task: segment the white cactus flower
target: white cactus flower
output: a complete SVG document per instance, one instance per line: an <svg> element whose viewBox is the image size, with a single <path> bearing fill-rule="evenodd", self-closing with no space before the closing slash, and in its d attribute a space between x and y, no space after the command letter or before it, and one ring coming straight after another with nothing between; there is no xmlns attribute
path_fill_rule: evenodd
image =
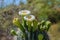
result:
<svg viewBox="0 0 60 40"><path fill-rule="evenodd" d="M20 12L19 10L19 15L29 15L31 12L28 10L21 10Z"/></svg>
<svg viewBox="0 0 60 40"><path fill-rule="evenodd" d="M35 16L33 15L27 15L29 16L25 16L24 19L24 20L28 21L32 21L35 20Z"/></svg>

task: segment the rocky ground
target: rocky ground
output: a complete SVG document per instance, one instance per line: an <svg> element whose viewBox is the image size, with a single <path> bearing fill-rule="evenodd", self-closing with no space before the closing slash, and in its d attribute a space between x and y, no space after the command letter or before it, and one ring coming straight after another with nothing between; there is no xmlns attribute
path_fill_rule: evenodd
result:
<svg viewBox="0 0 60 40"><path fill-rule="evenodd" d="M59 23L55 24L53 24L50 28L49 33L48 31L50 38L50 40L60 40L60 26L58 25Z"/></svg>

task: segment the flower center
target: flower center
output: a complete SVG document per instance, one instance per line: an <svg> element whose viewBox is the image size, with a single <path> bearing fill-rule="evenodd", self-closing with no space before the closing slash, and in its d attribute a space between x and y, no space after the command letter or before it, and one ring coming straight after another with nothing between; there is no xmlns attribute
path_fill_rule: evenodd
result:
<svg viewBox="0 0 60 40"><path fill-rule="evenodd" d="M26 12L24 11L21 13L26 14Z"/></svg>
<svg viewBox="0 0 60 40"><path fill-rule="evenodd" d="M25 15L26 15L26 11L23 11L22 14Z"/></svg>
<svg viewBox="0 0 60 40"><path fill-rule="evenodd" d="M28 19L32 18L30 17L32 16L27 16Z"/></svg>

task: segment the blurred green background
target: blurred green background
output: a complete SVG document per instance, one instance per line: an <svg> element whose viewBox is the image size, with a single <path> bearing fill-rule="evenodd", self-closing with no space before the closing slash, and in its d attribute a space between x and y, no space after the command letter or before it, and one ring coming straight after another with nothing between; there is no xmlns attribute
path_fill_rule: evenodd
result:
<svg viewBox="0 0 60 40"><path fill-rule="evenodd" d="M30 10L32 14L36 16L36 18L38 21L41 21L41 20L48 20L52 22L52 26L50 27L48 34L49 34L50 40L60 40L60 0L19 0L19 1L18 0L16 1L16 0L13 0L10 4L8 0L6 0L6 3L4 3L5 1L4 0L0 0L0 36L1 38L0 39L1 39L2 37L1 37L3 35L5 37L6 36L6 40L8 40L8 38L7 38L9 35L10 37L13 38L10 36L10 31L12 28L15 28L15 26L12 24L12 21L14 17L19 17L21 19L20 16L18 15L18 13L20 10L23 10L26 9L26 10ZM12 40L11 38L10 40ZM18 2L20 2L18 3ZM6 4L7 3L7 5ZM18 2L17 1L18 1Z"/></svg>

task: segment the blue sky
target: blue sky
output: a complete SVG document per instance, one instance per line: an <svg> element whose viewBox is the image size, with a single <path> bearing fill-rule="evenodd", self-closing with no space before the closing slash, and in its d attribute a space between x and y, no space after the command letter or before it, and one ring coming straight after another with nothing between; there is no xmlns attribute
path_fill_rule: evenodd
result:
<svg viewBox="0 0 60 40"><path fill-rule="evenodd" d="M4 0L5 4L9 4L13 2L13 0ZM14 4L18 5L20 1L21 0L16 0L16 3ZM26 3L26 0L22 0L22 1Z"/></svg>
<svg viewBox="0 0 60 40"><path fill-rule="evenodd" d="M9 4L13 3L13 0L4 0L4 5L9 5ZM19 5L20 0L16 0L15 4L18 5ZM26 3L26 0L21 0L25 3ZM0 5L1 5L1 4L0 3Z"/></svg>

